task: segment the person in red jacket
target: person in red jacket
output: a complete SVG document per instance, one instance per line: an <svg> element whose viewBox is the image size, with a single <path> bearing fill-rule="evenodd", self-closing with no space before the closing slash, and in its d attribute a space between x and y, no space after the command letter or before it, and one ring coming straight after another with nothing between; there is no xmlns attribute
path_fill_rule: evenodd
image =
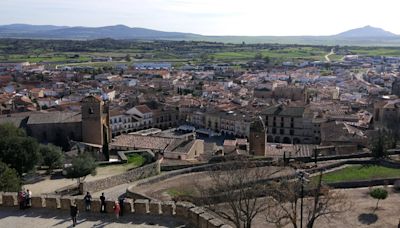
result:
<svg viewBox="0 0 400 228"><path fill-rule="evenodd" d="M117 219L119 219L120 210L121 210L120 206L118 201L115 201L114 205L113 209L114 207L114 212L116 216Z"/></svg>

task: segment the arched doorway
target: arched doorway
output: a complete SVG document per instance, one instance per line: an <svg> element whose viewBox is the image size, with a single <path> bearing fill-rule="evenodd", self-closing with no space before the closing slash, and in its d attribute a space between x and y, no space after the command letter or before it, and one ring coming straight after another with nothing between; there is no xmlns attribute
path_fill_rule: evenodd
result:
<svg viewBox="0 0 400 228"><path fill-rule="evenodd" d="M278 136L276 136L274 142L276 143L280 143L280 137Z"/></svg>

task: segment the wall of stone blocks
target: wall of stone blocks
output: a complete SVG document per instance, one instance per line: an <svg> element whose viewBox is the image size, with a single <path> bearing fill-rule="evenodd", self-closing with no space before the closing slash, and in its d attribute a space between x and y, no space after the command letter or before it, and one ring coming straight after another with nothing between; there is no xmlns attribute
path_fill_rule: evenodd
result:
<svg viewBox="0 0 400 228"><path fill-rule="evenodd" d="M76 200L72 197L61 197L60 200L60 209L63 210L70 210L70 207L72 203L73 202Z"/></svg>
<svg viewBox="0 0 400 228"><path fill-rule="evenodd" d="M160 215L162 213L161 210L161 202L159 201L150 201L149 206L149 213L153 215Z"/></svg>
<svg viewBox="0 0 400 228"><path fill-rule="evenodd" d="M59 209L60 207L60 202L59 204L60 198L58 197L46 197L45 200L45 207L49 209Z"/></svg>
<svg viewBox="0 0 400 228"><path fill-rule="evenodd" d="M134 211L133 201L134 200L130 199L125 198L123 205L124 214L125 213L133 213Z"/></svg>
<svg viewBox="0 0 400 228"><path fill-rule="evenodd" d="M122 174L117 175L95 181L85 182L81 184L80 189L81 192L98 192L102 190L126 183L135 181L141 179L159 174L160 172L161 161L159 160L155 162L138 168L136 168Z"/></svg>
<svg viewBox="0 0 400 228"><path fill-rule="evenodd" d="M231 226L225 223L219 218L212 214L202 207L198 207L193 204L188 202L160 201L152 201L140 199L134 201L131 199L125 198L123 209L125 213L145 214L157 216L173 216L192 224L194 227L205 228L232 228ZM60 209L60 210L70 210L71 202L75 202L77 204L79 211L85 211L85 205L82 197L70 197L66 196L62 197L54 196L32 196L32 209L41 208L46 208L54 210ZM17 198L17 193L0 193L0 199L1 197L0 205L6 207L18 207ZM96 199L93 199L91 205L91 213L100 213L100 201ZM114 208L115 200L106 200L106 209L107 213L114 213Z"/></svg>
<svg viewBox="0 0 400 228"><path fill-rule="evenodd" d="M195 205L191 203L185 202L177 202L175 208L175 214L176 216L184 219L188 219L189 217L189 210L194 207L195 207Z"/></svg>
<svg viewBox="0 0 400 228"><path fill-rule="evenodd" d="M174 216L175 214L175 203L172 201L164 201L166 202L161 202L161 207L162 215L169 216Z"/></svg>
<svg viewBox="0 0 400 228"><path fill-rule="evenodd" d="M149 200L141 199L137 199L139 200L135 200L134 205L135 213L138 214L147 214L149 210Z"/></svg>
<svg viewBox="0 0 400 228"><path fill-rule="evenodd" d="M14 206L18 205L17 198L17 193L9 193L5 192L7 193L3 193L2 198L2 205L5 206Z"/></svg>
<svg viewBox="0 0 400 228"><path fill-rule="evenodd" d="M32 208L44 208L45 206L45 199L41 196L32 196L31 200L32 206Z"/></svg>
<svg viewBox="0 0 400 228"><path fill-rule="evenodd" d="M106 200L106 212L109 213L114 213L114 209L115 201L113 200Z"/></svg>
<svg viewBox="0 0 400 228"><path fill-rule="evenodd" d="M200 224L200 215L204 213L204 209L199 207L192 207L194 208L190 208L189 213L189 221L193 224Z"/></svg>

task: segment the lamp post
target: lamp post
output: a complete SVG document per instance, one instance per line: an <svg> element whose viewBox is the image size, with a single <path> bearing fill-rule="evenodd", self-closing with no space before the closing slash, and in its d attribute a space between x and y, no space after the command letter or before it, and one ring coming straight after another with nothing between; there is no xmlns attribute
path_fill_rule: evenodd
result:
<svg viewBox="0 0 400 228"><path fill-rule="evenodd" d="M300 222L300 228L304 227L303 226L303 207L304 189L304 183L310 181L308 180L309 174L303 170L298 170L300 171L296 171L296 174L301 184L301 206L300 217L301 215Z"/></svg>

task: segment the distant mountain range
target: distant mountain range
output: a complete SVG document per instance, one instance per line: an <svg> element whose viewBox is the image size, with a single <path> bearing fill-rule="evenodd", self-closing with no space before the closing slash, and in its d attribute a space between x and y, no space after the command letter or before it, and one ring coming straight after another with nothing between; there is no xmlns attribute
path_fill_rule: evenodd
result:
<svg viewBox="0 0 400 228"><path fill-rule="evenodd" d="M382 29L369 26L353 29L336 35L328 36L205 36L196 34L175 32L167 32L154 30L143 28L132 28L124 25L120 25L100 27L72 27L64 26L42 25L15 24L5 25L0 26L0 38L52 39L82 40L99 39L103 38L122 39L151 40L189 40L202 41L225 42L239 43L243 42L250 43L270 43L303 44L330 45L363 45L386 46L400 46L400 36Z"/></svg>
<svg viewBox="0 0 400 228"><path fill-rule="evenodd" d="M364 26L366 27L358 28L354 29L343 32L339 34L335 35L336 37L349 38L392 38L397 37L399 36L395 34L384 30L383 29L370 26Z"/></svg>

